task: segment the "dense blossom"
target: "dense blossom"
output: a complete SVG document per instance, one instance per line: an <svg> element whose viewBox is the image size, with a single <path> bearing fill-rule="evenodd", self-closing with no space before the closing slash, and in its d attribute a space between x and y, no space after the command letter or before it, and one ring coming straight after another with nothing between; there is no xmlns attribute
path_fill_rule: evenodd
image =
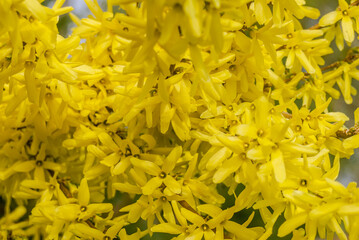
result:
<svg viewBox="0 0 359 240"><path fill-rule="evenodd" d="M333 239L334 235L342 239L359 239L359 191L355 182L344 186L337 180L342 160L350 157L359 146L359 111L355 112L355 126L344 125L350 119L343 113L330 111L329 105L342 95L348 105L357 91L352 85L352 79L359 80L359 51L352 48L345 58L333 63L326 63L323 57L334 52L330 43L334 40L341 51L345 43L350 46L359 30L359 1L338 0L338 9L321 16L319 11L298 0L211 0L180 0L158 1L107 0L107 9L101 9L96 0L84 0L93 14L81 20L72 13L73 7L63 7L65 0L56 0L51 8L42 5L40 0L0 0L0 194L4 207L0 222L0 239L137 239L161 233L171 239L234 239L247 240L289 236L293 239ZM58 35L57 22L62 14L69 14L76 26L67 38ZM318 24L304 30L300 20L306 17L316 19Z"/></svg>

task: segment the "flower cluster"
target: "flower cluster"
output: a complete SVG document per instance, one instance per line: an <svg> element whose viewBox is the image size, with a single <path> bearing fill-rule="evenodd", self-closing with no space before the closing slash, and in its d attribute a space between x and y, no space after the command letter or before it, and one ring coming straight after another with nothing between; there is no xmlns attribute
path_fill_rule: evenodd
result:
<svg viewBox="0 0 359 240"><path fill-rule="evenodd" d="M331 239L336 235L342 240L359 238L359 189L354 182L345 187L337 181L341 159L350 157L359 146L359 111L354 112L356 125L348 128L343 124L349 119L344 113L329 111L330 102L342 95L348 105L357 91L352 85L352 79L359 79L359 50L351 49L343 60L326 65L323 56L333 53L330 43L335 39L338 49L351 44L359 30L359 1L338 0L339 8L321 17L320 12L299 0L210 0L174 0L162 1L108 0L106 12L95 0L84 0L93 15L81 20L71 13L73 7L63 7L65 0L56 0L51 8L42 5L40 0L0 0L0 143L0 194L4 211L0 219L0 239L135 239L165 233L173 239L233 239L248 240L290 235L294 240L324 238ZM66 39L58 34L57 24L59 16L68 13L76 26ZM318 24L304 30L299 19L306 18L318 19ZM245 212L249 214L242 223L237 217ZM133 232L130 227L144 225Z"/></svg>

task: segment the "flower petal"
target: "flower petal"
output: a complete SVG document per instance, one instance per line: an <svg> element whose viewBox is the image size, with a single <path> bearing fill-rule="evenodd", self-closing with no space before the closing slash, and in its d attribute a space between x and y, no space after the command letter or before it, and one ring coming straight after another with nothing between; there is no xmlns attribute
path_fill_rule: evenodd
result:
<svg viewBox="0 0 359 240"><path fill-rule="evenodd" d="M78 189L78 197L79 205L82 206L87 206L89 202L90 198L90 195L87 180L86 178L83 178L81 181L80 185Z"/></svg>
<svg viewBox="0 0 359 240"><path fill-rule="evenodd" d="M164 182L168 189L172 191L173 193L180 194L182 190L181 187L181 186L172 176L168 175L167 175L163 182Z"/></svg>
<svg viewBox="0 0 359 240"><path fill-rule="evenodd" d="M178 160L181 156L182 152L182 147L180 146L178 146L174 148L166 158L162 167L162 170L167 173L171 172L174 168Z"/></svg>
<svg viewBox="0 0 359 240"><path fill-rule="evenodd" d="M286 172L283 155L280 149L277 149L273 151L271 155L272 160L272 164L275 178L279 183L283 183L286 178Z"/></svg>
<svg viewBox="0 0 359 240"><path fill-rule="evenodd" d="M299 214L294 216L288 220L287 220L279 227L278 231L278 235L279 237L283 237L287 235L292 232L298 227L305 223L306 220L308 215L306 212L303 212Z"/></svg>
<svg viewBox="0 0 359 240"><path fill-rule="evenodd" d="M345 41L350 43L353 42L354 38L354 31L352 19L348 16L344 16L341 23L342 28L343 32L343 34Z"/></svg>
<svg viewBox="0 0 359 240"><path fill-rule="evenodd" d="M340 11L332 11L323 16L319 21L319 26L324 26L331 25L335 23L341 19L342 17L342 15Z"/></svg>
<svg viewBox="0 0 359 240"><path fill-rule="evenodd" d="M67 205L63 205L56 208L55 213L56 217L67 221L71 221L75 220L80 212L80 206L77 204L65 204Z"/></svg>
<svg viewBox="0 0 359 240"><path fill-rule="evenodd" d="M142 187L142 191L144 195L151 195L163 182L163 180L158 177L154 177L148 181L145 186Z"/></svg>
<svg viewBox="0 0 359 240"><path fill-rule="evenodd" d="M152 227L151 230L153 232L159 232L173 234L178 234L182 233L182 228L179 226L175 224L169 223L161 223L163 224L158 224Z"/></svg>

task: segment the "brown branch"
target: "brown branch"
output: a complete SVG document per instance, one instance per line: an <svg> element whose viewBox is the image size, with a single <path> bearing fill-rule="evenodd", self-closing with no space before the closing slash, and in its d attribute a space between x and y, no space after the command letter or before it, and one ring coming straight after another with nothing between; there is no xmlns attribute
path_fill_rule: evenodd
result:
<svg viewBox="0 0 359 240"><path fill-rule="evenodd" d="M339 138L341 138L345 139L355 135L358 135L359 133L359 123L356 123L354 126L348 129L339 130L336 132L336 136Z"/></svg>
<svg viewBox="0 0 359 240"><path fill-rule="evenodd" d="M358 0L352 3L348 5L350 6L358 6L359 4L359 0Z"/></svg>
<svg viewBox="0 0 359 240"><path fill-rule="evenodd" d="M322 28L321 26L318 25L320 24L317 24L313 25L314 26L307 28L310 30L314 30Z"/></svg>
<svg viewBox="0 0 359 240"><path fill-rule="evenodd" d="M321 71L323 71L333 68L339 67L340 63L338 60L337 62L335 62L327 66L321 68Z"/></svg>
<svg viewBox="0 0 359 240"><path fill-rule="evenodd" d="M56 180L58 181L60 189L64 194L67 198L71 198L73 197L71 192L67 187L65 184L65 180L61 179Z"/></svg>

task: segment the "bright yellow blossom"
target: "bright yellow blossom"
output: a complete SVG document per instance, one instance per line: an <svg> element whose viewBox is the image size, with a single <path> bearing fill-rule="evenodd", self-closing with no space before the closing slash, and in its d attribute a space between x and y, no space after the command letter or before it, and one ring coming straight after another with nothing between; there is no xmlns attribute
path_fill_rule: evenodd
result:
<svg viewBox="0 0 359 240"><path fill-rule="evenodd" d="M344 113L331 111L330 103L343 95L346 104L351 104L357 91L352 85L352 79L358 79L359 49L351 48L344 59L328 64L323 57L332 53L331 44L334 38L340 51L344 40L350 45L358 28L358 1L339 0L339 8L321 17L318 10L307 5L304 0L178 0L161 1L107 0L107 9L102 9L97 0L84 0L92 15L81 19L70 12L70 18L76 25L68 37L59 36L57 26L59 16L69 13L73 7L64 5L66 0L56 0L50 9L40 0L2 0L0 4L0 117L0 199L0 239L139 239L148 235L156 240L164 232L179 240L198 239L264 239L290 236L295 240L323 238L357 239L359 235L359 191L355 182L344 186L337 180L343 158L349 158L358 147L359 111L355 112L355 126L344 125L349 119ZM304 30L300 20L305 17L319 20L318 24Z"/></svg>

